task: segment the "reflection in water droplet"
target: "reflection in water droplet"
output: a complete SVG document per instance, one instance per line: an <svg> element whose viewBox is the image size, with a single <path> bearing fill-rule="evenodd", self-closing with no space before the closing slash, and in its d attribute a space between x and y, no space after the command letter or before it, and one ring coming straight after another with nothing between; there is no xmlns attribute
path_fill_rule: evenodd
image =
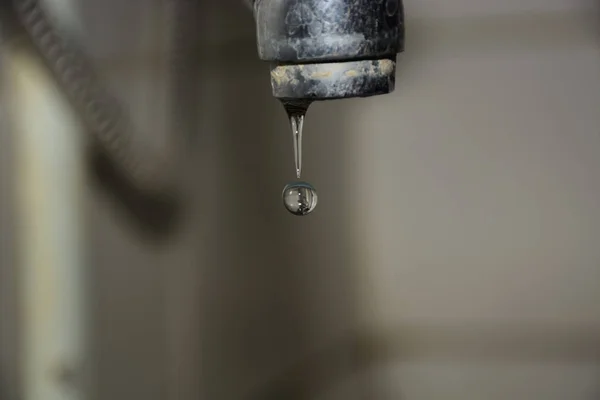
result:
<svg viewBox="0 0 600 400"><path fill-rule="evenodd" d="M313 186L305 182L295 182L287 185L284 189L282 195L284 205L289 212L297 216L304 216L309 214L316 208L318 201L317 191Z"/></svg>

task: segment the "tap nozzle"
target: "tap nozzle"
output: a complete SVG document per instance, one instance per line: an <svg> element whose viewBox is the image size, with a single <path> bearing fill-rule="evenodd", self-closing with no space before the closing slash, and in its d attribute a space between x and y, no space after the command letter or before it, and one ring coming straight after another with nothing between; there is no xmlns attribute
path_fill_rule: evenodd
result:
<svg viewBox="0 0 600 400"><path fill-rule="evenodd" d="M255 0L254 9L257 31L258 52L261 59L271 63L271 79L274 96L281 99L323 100L370 96L389 93L394 90L397 53L404 51L404 16L402 0Z"/></svg>

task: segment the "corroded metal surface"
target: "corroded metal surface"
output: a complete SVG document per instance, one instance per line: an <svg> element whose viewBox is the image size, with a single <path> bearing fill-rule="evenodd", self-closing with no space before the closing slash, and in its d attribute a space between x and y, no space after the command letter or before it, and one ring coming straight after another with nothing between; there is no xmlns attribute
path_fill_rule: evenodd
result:
<svg viewBox="0 0 600 400"><path fill-rule="evenodd" d="M404 50L404 11L402 0L262 0L253 2L256 21L258 53L261 59L274 63L271 74L274 97L280 98L323 100L358 97L366 97L389 93L394 90L396 55Z"/></svg>
<svg viewBox="0 0 600 400"><path fill-rule="evenodd" d="M396 63L394 59L382 59L336 63L298 64L274 66L271 71L271 80L274 96L281 99L298 99L327 100L354 97L365 97L389 93L394 91Z"/></svg>
<svg viewBox="0 0 600 400"><path fill-rule="evenodd" d="M264 60L270 61L296 63L320 62L383 58L397 54L403 50L404 29L403 6L401 0L260 0L255 7L259 56Z"/></svg>

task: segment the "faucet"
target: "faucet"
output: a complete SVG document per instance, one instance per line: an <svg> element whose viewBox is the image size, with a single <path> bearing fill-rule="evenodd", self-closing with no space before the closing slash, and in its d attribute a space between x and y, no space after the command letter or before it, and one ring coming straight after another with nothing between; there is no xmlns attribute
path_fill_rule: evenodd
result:
<svg viewBox="0 0 600 400"><path fill-rule="evenodd" d="M271 63L271 81L273 96L284 101L312 101L374 96L394 91L397 54L404 50L404 13L402 0L245 0L253 9L256 25L257 48L260 59Z"/></svg>
<svg viewBox="0 0 600 400"><path fill-rule="evenodd" d="M259 59L270 63L270 73L273 96L283 102L286 108L298 106L306 109L311 102L316 101L372 96L390 93L394 90L397 53L404 51L404 13L402 0L241 0L253 10L256 27L256 40ZM175 157L140 150L132 132L133 127L126 114L95 72L91 60L85 55L85 51L64 34L47 15L44 0L0 0L0 28L5 37L7 31L24 35L46 65L101 149L115 164L133 186L145 191L160 191L173 182L171 163ZM170 0L172 4L195 4L196 0Z"/></svg>

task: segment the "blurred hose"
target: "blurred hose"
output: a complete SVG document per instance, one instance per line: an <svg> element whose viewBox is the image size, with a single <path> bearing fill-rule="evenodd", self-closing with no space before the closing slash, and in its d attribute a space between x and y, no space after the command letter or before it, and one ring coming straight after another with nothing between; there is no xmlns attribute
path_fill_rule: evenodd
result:
<svg viewBox="0 0 600 400"><path fill-rule="evenodd" d="M59 32L43 9L41 0L12 0L17 17L63 90L87 128L119 169L136 188L151 192L165 190L173 180L172 169L173 157L166 148L160 152L152 151L149 146L143 146L144 141L136 140L131 121L125 114L115 97L110 94L101 80L96 74L89 59L79 47Z"/></svg>

